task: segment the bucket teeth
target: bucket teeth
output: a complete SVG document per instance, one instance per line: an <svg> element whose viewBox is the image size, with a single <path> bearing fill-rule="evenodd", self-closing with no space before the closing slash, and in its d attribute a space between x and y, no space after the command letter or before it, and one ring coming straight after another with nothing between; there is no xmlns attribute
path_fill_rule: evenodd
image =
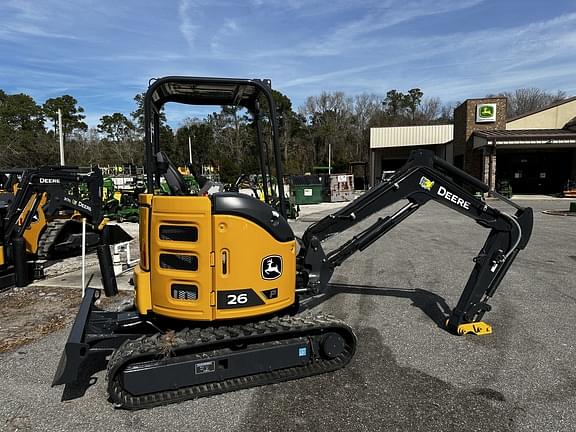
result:
<svg viewBox="0 0 576 432"><path fill-rule="evenodd" d="M485 322L474 322L472 323L466 323L458 325L457 330L458 335L470 334L471 333L477 335L486 335L492 333L492 326Z"/></svg>

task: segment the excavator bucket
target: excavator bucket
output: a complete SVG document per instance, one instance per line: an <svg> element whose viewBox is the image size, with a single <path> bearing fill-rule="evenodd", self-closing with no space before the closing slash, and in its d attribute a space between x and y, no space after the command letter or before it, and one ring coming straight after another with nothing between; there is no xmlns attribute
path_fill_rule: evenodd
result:
<svg viewBox="0 0 576 432"><path fill-rule="evenodd" d="M80 253L82 246L82 221L71 219L56 219L49 221L44 232L39 240L38 249L38 257L52 259L56 257L75 255ZM91 225L86 225L86 245L88 248L93 247L99 242L99 234L93 229Z"/></svg>
<svg viewBox="0 0 576 432"><path fill-rule="evenodd" d="M47 257L68 255L73 254L79 254L82 246L82 222L77 220L70 219L63 221L54 220L49 223L45 235L43 234L40 244L39 251L39 256ZM134 239L119 226L108 224L109 236L108 244L115 244L130 241ZM98 231L87 225L86 236L86 245L89 249L95 246L100 242L100 235Z"/></svg>
<svg viewBox="0 0 576 432"><path fill-rule="evenodd" d="M482 335L487 335L492 333L492 326L486 322L478 321L480 322L465 323L458 325L457 330L458 335L470 334L474 334L479 336Z"/></svg>

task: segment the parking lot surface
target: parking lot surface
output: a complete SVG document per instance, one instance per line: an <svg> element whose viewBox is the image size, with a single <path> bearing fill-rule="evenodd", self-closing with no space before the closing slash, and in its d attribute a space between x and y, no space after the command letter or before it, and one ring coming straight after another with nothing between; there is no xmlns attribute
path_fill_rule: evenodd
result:
<svg viewBox="0 0 576 432"><path fill-rule="evenodd" d="M546 216L541 210L568 208L568 201L522 200L521 204L535 207L534 233L527 249L521 252L491 302L493 309L484 318L495 327L492 336L453 336L441 328L448 310L456 304L488 231L467 218L432 202L424 207L368 249L353 256L335 272L327 299L310 312L327 312L348 322L355 330L359 339L357 355L347 367L334 373L136 412L117 410L107 401L104 371L94 372L90 385L73 388L49 387L68 333L68 327L41 337L33 342L0 354L2 386L0 393L0 430L43 431L343 431L576 431L576 331L576 217ZM309 223L328 213L330 209L317 213L308 211L292 227L300 235ZM327 240L325 250L341 243L371 222L367 221L346 234Z"/></svg>

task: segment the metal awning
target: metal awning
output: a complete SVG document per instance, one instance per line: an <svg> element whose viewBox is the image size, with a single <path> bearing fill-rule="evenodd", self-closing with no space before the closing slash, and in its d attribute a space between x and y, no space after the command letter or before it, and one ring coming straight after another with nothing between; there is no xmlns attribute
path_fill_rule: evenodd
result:
<svg viewBox="0 0 576 432"><path fill-rule="evenodd" d="M543 149L554 148L571 148L576 147L576 132L562 129L535 129L533 130L503 130L475 131L473 134L473 148L476 149L490 146L510 148L539 148Z"/></svg>
<svg viewBox="0 0 576 432"><path fill-rule="evenodd" d="M370 128L370 148L373 149L403 147L418 146L418 147L445 144L453 140L454 136L454 125L450 124L446 125L403 126L395 127L386 127Z"/></svg>

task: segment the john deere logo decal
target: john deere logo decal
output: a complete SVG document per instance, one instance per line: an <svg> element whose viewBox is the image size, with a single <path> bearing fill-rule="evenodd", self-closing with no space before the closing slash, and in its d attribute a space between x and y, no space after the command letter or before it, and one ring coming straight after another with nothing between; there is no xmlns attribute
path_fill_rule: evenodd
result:
<svg viewBox="0 0 576 432"><path fill-rule="evenodd" d="M489 118L493 116L494 115L494 111L493 107L488 105L485 105L481 107L480 113L480 117L485 118Z"/></svg>
<svg viewBox="0 0 576 432"><path fill-rule="evenodd" d="M483 122L496 122L496 104L478 104L476 112L476 122L482 123Z"/></svg>
<svg viewBox="0 0 576 432"><path fill-rule="evenodd" d="M422 188L427 190L430 191L434 185L434 181L431 180L423 176L422 178L421 178L419 183Z"/></svg>
<svg viewBox="0 0 576 432"><path fill-rule="evenodd" d="M279 278L282 274L282 257L278 255L270 255L263 258L261 265L261 275L262 279L267 280L273 280Z"/></svg>

